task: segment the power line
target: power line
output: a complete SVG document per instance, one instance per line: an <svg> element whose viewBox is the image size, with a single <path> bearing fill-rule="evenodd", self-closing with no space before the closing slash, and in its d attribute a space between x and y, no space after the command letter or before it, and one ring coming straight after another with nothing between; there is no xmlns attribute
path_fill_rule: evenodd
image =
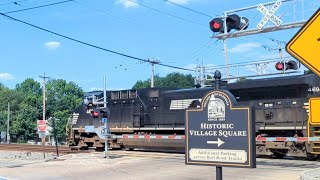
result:
<svg viewBox="0 0 320 180"><path fill-rule="evenodd" d="M157 64L165 67L168 67L176 69L184 70L189 71L193 71L194 72L197 70L193 70L191 69L185 68L174 66L163 64L161 63Z"/></svg>
<svg viewBox="0 0 320 180"><path fill-rule="evenodd" d="M167 2L171 4L182 8L186 10L188 10L195 13L208 17L212 18L213 16L202 12L198 11L182 5L169 0L164 0L162 1ZM220 16L218 15L214 14L217 16Z"/></svg>
<svg viewBox="0 0 320 180"><path fill-rule="evenodd" d="M74 2L89 9L91 9L103 14L106 15L110 16L116 19L118 19L124 22L135 25L140 26L142 26L147 29L153 32L154 32L154 29L150 26L148 26L144 24L142 25L137 23L133 21L130 21L124 18L117 16L114 15L108 12L104 11L101 10L93 7L91 7L84 3L79 1L80 0L73 0L73 2ZM174 37L173 33L172 35L167 33L162 33L159 35L163 35L161 36L168 38L172 38Z"/></svg>
<svg viewBox="0 0 320 180"><path fill-rule="evenodd" d="M208 26L194 21L183 18L169 13L159 10L143 4L141 3L136 2L132 0L126 0L136 4L141 6L152 10L158 12L172 17L178 19L191 23L196 24L200 26L206 27L207 28Z"/></svg>
<svg viewBox="0 0 320 180"><path fill-rule="evenodd" d="M108 12L97 9L89 6L82 2L78 0L73 0L73 2L77 3L87 8L92 9L103 14L105 14L110 16L121 20L128 23L132 24L136 24L135 22L129 21L128 20L114 15ZM211 37L210 40L204 45L202 46L205 46L209 44L212 39ZM147 28L151 30L152 30L152 28L148 26L143 25ZM176 69L180 69L180 67L175 67ZM167 34L162 34L168 36L170 35ZM192 56L197 53L199 52L195 52ZM199 51L202 49L197 50ZM190 70L189 68L188 70Z"/></svg>
<svg viewBox="0 0 320 180"><path fill-rule="evenodd" d="M3 14L7 14L19 12L24 11L35 9L46 7L55 5L69 2L74 1L72 0L66 0L64 1L57 2L55 3L47 4L39 6L37 6L29 8L22 9L13 11L11 11L3 13Z"/></svg>
<svg viewBox="0 0 320 180"><path fill-rule="evenodd" d="M7 5L11 4L20 5L19 2L30 1L28 0L21 0L17 1L14 1L0 4L0 6Z"/></svg>
<svg viewBox="0 0 320 180"><path fill-rule="evenodd" d="M19 22L37 29L53 34L66 39L82 44L88 46L101 50L111 53L121 56L136 60L149 63L152 61L144 59L129 55L119 52L101 47L95 45L79 40L72 38L68 36L57 33L50 30L46 29L18 19L12 17L3 13L0 13L0 15L1 15L12 20ZM159 63L159 65L169 67L178 69L192 71L196 71L190 69L184 68L168 65L161 63Z"/></svg>
<svg viewBox="0 0 320 180"><path fill-rule="evenodd" d="M237 39L248 42L249 43L251 43L255 45L263 48L268 51L271 51L273 48L267 45L262 44L253 42L240 37L237 37Z"/></svg>

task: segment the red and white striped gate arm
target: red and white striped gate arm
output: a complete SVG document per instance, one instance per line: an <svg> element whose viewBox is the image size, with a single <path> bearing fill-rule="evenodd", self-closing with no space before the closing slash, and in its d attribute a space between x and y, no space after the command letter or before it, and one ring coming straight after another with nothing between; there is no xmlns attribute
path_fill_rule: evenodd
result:
<svg viewBox="0 0 320 180"><path fill-rule="evenodd" d="M178 140L185 139L185 136L183 135L141 135L129 134L125 134L123 135L112 135L112 138L125 139L174 139ZM303 142L312 141L310 142L319 141L320 143L320 137L279 137L258 137L257 136L256 141L262 142L260 141L271 142L275 141L290 142Z"/></svg>

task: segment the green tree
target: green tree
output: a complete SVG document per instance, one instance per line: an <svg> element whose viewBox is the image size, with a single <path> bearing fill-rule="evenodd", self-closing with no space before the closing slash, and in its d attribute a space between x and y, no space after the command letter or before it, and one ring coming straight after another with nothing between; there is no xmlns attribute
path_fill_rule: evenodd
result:
<svg viewBox="0 0 320 180"><path fill-rule="evenodd" d="M168 74L164 77L159 77L161 76L157 75L155 77L154 83L156 87L170 87L187 88L194 87L194 77L191 77L193 76L189 74L187 75L181 73L175 72L173 73ZM151 87L151 82L150 78L142 82L141 80L137 81L133 87L133 89L138 89Z"/></svg>
<svg viewBox="0 0 320 180"><path fill-rule="evenodd" d="M53 117L61 120L56 121L57 135L59 140L65 139L66 135L66 129L67 121L70 115L77 106L82 102L84 93L82 89L74 83L72 82L67 83L65 80L59 79L55 80L51 80L46 84L47 93L46 97L47 97L46 105L47 109L46 114L47 117Z"/></svg>
<svg viewBox="0 0 320 180"><path fill-rule="evenodd" d="M186 88L190 88L194 86L194 78L191 74L185 75L181 73L176 72L165 75L167 76L162 79L162 87L173 87Z"/></svg>
<svg viewBox="0 0 320 180"><path fill-rule="evenodd" d="M304 74L306 75L307 74L312 74L313 72L312 71L308 69L309 70L304 70Z"/></svg>
<svg viewBox="0 0 320 180"><path fill-rule="evenodd" d="M25 143L26 142L31 139L35 139L37 130L36 128L36 124L39 114L41 114L38 109L38 108L26 103L21 103L20 105L20 109L17 111L13 117L12 129L12 133L18 135L19 139L23 139Z"/></svg>
<svg viewBox="0 0 320 180"><path fill-rule="evenodd" d="M42 119L41 113L42 109L41 98L41 90L40 83L34 80L35 79L28 78L20 84L17 84L15 89L13 90L13 94L16 94L16 97L11 100L19 98L19 102L17 104L18 107L16 109L12 109L12 133L19 137L22 140L26 142L27 140L34 139L36 135L36 123L38 119Z"/></svg>
<svg viewBox="0 0 320 180"><path fill-rule="evenodd" d="M16 113L20 108L20 103L22 100L23 99L21 93L19 93L6 87L2 87L0 90L0 129L1 131L5 131L7 127L7 119L8 111L7 113L8 105L8 101L10 104L10 124L12 125L15 120L15 117ZM13 128L10 128L10 134L15 132Z"/></svg>
<svg viewBox="0 0 320 180"><path fill-rule="evenodd" d="M237 79L236 82L242 82L250 80L251 79L247 79L246 77L241 77Z"/></svg>

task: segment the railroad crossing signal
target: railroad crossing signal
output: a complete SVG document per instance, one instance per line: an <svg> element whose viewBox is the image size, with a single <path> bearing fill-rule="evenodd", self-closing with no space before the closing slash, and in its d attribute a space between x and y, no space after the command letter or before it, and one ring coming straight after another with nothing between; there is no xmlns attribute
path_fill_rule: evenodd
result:
<svg viewBox="0 0 320 180"><path fill-rule="evenodd" d="M282 2L278 0L272 7L269 11L265 6L264 7L261 3L257 8L264 16L262 20L258 23L257 28L261 30L264 26L269 20L273 22L275 25L279 27L282 23L282 20L275 15L274 14L279 7L281 6Z"/></svg>
<svg viewBox="0 0 320 180"><path fill-rule="evenodd" d="M37 128L39 132L45 132L47 127L46 122L45 120L38 120L37 123Z"/></svg>
<svg viewBox="0 0 320 180"><path fill-rule="evenodd" d="M289 42L286 47L286 51L294 57L300 62L303 64L313 72L319 76L320 76L320 53L319 55L320 49L320 33L319 29L320 25L320 7L306 23L295 35Z"/></svg>
<svg viewBox="0 0 320 180"><path fill-rule="evenodd" d="M287 62L277 62L275 66L276 69L280 71L283 71L291 69L296 70L300 67L299 66L296 61L293 61L291 60Z"/></svg>
<svg viewBox="0 0 320 180"><path fill-rule="evenodd" d="M229 33L232 29L241 30L246 30L249 24L249 20L247 18L238 16L237 14L232 14L230 15L229 15L225 18L215 18L210 21L209 25L211 30L214 32L224 33L225 29L224 25L226 24L227 33L228 31ZM224 24L224 20L226 21Z"/></svg>

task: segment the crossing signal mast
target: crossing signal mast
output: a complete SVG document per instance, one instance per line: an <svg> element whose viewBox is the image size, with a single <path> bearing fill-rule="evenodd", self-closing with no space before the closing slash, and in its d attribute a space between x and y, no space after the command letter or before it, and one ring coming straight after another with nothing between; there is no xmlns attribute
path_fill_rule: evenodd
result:
<svg viewBox="0 0 320 180"><path fill-rule="evenodd" d="M224 16L215 18L209 22L209 26L213 34L212 38L215 38L219 40L223 40L224 48L224 52L225 64L226 68L225 75L226 79L230 79L234 77L229 78L229 69L228 56L227 39L232 38L271 32L282 30L286 30L294 28L298 28L304 25L306 21L304 17L305 15L305 10L304 0L299 1L293 0L277 0L276 2L272 2L260 4L228 11L224 12ZM281 71L284 73L292 73L301 66L295 61L286 60L282 58L282 55L280 55L280 61L276 63L275 70ZM305 1L311 4L312 3L317 3L316 0ZM281 19L287 14L291 14L284 19ZM270 75L270 73L266 73L266 75ZM244 14L246 17L240 15ZM281 50L281 47L278 49ZM291 70L287 72L287 70Z"/></svg>
<svg viewBox="0 0 320 180"><path fill-rule="evenodd" d="M239 15L235 14L227 15L226 12L224 17L215 18L210 21L209 25L211 30L216 33L223 34L228 34L231 30L236 29L234 30L241 31L247 29L249 25L249 22L248 18L244 17L240 17ZM228 59L226 39L223 39L224 45L225 64L228 65ZM229 71L227 67L226 70L226 78L229 78Z"/></svg>

